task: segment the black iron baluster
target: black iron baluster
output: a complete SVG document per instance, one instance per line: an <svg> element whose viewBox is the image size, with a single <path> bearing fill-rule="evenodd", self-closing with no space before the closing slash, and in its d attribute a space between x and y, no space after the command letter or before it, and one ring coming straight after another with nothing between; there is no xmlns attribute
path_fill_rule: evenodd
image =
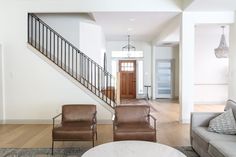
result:
<svg viewBox="0 0 236 157"><path fill-rule="evenodd" d="M95 92L96 96L97 94L97 76L96 78L97 72L97 67L95 62L94 64L94 78Z"/></svg>
<svg viewBox="0 0 236 157"><path fill-rule="evenodd" d="M113 85L113 93L114 91L113 96L113 102L115 102L115 96L116 92L115 89L116 85L116 81L114 77L112 75ZM114 103L113 104L114 106Z"/></svg>
<svg viewBox="0 0 236 157"><path fill-rule="evenodd" d="M76 64L75 63L76 67L76 81L78 79L78 75L77 66L78 66L77 62L78 58L77 57L78 57L78 53L76 49Z"/></svg>
<svg viewBox="0 0 236 157"><path fill-rule="evenodd" d="M71 70L70 65L70 44L68 44L68 71L70 75L70 68Z"/></svg>
<svg viewBox="0 0 236 157"><path fill-rule="evenodd" d="M102 79L100 78L102 78L102 74L100 68L100 66L98 66L98 75L99 73L98 81L98 85L99 97L101 97L101 91L102 93L101 88L102 84L101 83Z"/></svg>
<svg viewBox="0 0 236 157"><path fill-rule="evenodd" d="M59 38L57 34L57 64L59 67Z"/></svg>
<svg viewBox="0 0 236 157"><path fill-rule="evenodd" d="M30 27L29 29L30 25L30 14L28 12L28 27L27 25L28 33L28 43L30 43Z"/></svg>
<svg viewBox="0 0 236 157"><path fill-rule="evenodd" d="M91 74L90 78L91 86L91 90L93 90L92 86L93 88L93 68L92 64L93 66L93 62L94 61L90 60L90 74L91 72L90 76Z"/></svg>
<svg viewBox="0 0 236 157"><path fill-rule="evenodd" d="M50 40L50 44L49 42L50 50L49 49L50 56L50 60L53 60L51 59L52 57L52 46L51 41L52 39L51 34L51 30L49 30L50 36L49 34Z"/></svg>
<svg viewBox="0 0 236 157"><path fill-rule="evenodd" d="M108 102L107 99L108 101L107 97L108 99L108 75L106 71L105 70L106 76L106 80L105 78L106 84L106 89L105 87L106 95L106 102Z"/></svg>
<svg viewBox="0 0 236 157"><path fill-rule="evenodd" d="M84 54L80 53L80 76L81 78L80 79L83 79L83 56L82 55ZM82 80L81 81L82 84Z"/></svg>
<svg viewBox="0 0 236 157"><path fill-rule="evenodd" d="M61 61L61 68L63 68L62 65L62 50L63 52L62 48L63 44L62 46L62 38L61 41L61 59L60 57Z"/></svg>
<svg viewBox="0 0 236 157"><path fill-rule="evenodd" d="M36 43L37 35L37 22L35 17L35 24L34 22L35 32L35 39L34 43L36 44L33 46L37 49Z"/></svg>
<svg viewBox="0 0 236 157"><path fill-rule="evenodd" d="M48 58L48 28L46 28L46 55Z"/></svg>
<svg viewBox="0 0 236 157"><path fill-rule="evenodd" d="M101 85L102 83L101 90L105 91L103 90L105 87L105 75L104 70L103 72L101 68L102 79L101 77ZM104 101L104 95L105 93L102 94L102 98Z"/></svg>
<svg viewBox="0 0 236 157"><path fill-rule="evenodd" d="M86 60L84 54L83 55L83 59L82 57L83 61L83 78L84 86L86 82L85 83L86 75L86 66L87 68Z"/></svg>
<svg viewBox="0 0 236 157"><path fill-rule="evenodd" d="M115 93L112 92L113 88L111 86L111 78L112 78L110 74L109 76L110 84L109 88L110 94L109 96L110 100L110 106L111 104L112 95L110 95Z"/></svg>
<svg viewBox="0 0 236 157"><path fill-rule="evenodd" d="M86 62L84 54L83 55L83 59L82 57L83 61L83 81L85 85L86 73L85 75L86 67Z"/></svg>
<svg viewBox="0 0 236 157"><path fill-rule="evenodd" d="M87 83L89 83L91 84L89 80L90 69L89 68L89 61L90 61L88 57L87 59ZM90 84L86 85L88 86Z"/></svg>
<svg viewBox="0 0 236 157"><path fill-rule="evenodd" d="M31 15L31 45L33 45L33 17Z"/></svg>
<svg viewBox="0 0 236 157"><path fill-rule="evenodd" d="M42 52L45 56L45 52L44 41L44 25L42 25L42 50L43 48Z"/></svg>
<svg viewBox="0 0 236 157"><path fill-rule="evenodd" d="M64 46L65 44L64 51L64 68L66 72L66 41L63 42L65 43Z"/></svg>
<svg viewBox="0 0 236 157"><path fill-rule="evenodd" d="M78 66L79 70L79 79L82 84L82 70L83 66L82 59L82 54L79 50L78 52L79 52L78 56L79 54L79 64L78 62L79 68Z"/></svg>
<svg viewBox="0 0 236 157"><path fill-rule="evenodd" d="M85 66L84 73L85 77L84 75L84 82L86 80L87 85L88 84L87 73L88 72L87 67L88 67L87 64L88 62L86 56L84 54L84 62Z"/></svg>
<svg viewBox="0 0 236 157"><path fill-rule="evenodd" d="M40 33L41 34L40 26L40 22L38 20L38 23L39 27L38 25L39 29L38 27L39 31L38 29L39 37L39 39L38 46L39 44L38 49L41 53L41 40L40 35L41 37Z"/></svg>
<svg viewBox="0 0 236 157"><path fill-rule="evenodd" d="M53 61L55 64L55 33L53 32L52 31L53 35Z"/></svg>
<svg viewBox="0 0 236 157"><path fill-rule="evenodd" d="M72 77L74 77L74 49L72 47L71 52L71 56L72 54L71 58L71 62L72 66L71 64L72 68Z"/></svg>
<svg viewBox="0 0 236 157"><path fill-rule="evenodd" d="M85 69L84 73L85 71L85 77L87 84L87 88L88 86L88 76L87 78L88 74L88 60L86 56L84 54L85 58L85 65L86 65Z"/></svg>

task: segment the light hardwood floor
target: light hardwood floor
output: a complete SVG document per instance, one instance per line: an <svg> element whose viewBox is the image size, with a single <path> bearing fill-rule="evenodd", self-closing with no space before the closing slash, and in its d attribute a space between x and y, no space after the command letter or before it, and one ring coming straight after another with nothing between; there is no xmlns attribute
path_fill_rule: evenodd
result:
<svg viewBox="0 0 236 157"><path fill-rule="evenodd" d="M157 118L157 142L165 144L172 146L185 146L190 145L189 138L189 124L181 124L178 122L179 116L179 104L174 101L168 101L166 102L162 100L155 101L149 101L152 107L151 113ZM51 147L51 134L52 126L44 124L37 125L15 124L13 125L8 124L4 125L0 125L0 148L44 148ZM112 132L112 125L98 125L98 140L95 145L98 145L104 143L111 142L113 137ZM224 105L195 105L195 111L223 111ZM56 142L56 147L72 147L76 146L85 147L91 147L91 142Z"/></svg>

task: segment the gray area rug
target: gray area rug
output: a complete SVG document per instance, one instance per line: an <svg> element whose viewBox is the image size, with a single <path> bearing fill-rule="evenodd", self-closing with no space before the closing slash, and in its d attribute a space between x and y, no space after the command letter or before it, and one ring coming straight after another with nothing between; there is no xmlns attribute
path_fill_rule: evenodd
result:
<svg viewBox="0 0 236 157"><path fill-rule="evenodd" d="M0 148L0 157L52 157L51 154L51 149L49 148L21 148L23 149L17 148ZM53 157L81 157L83 153L87 151L89 149L82 148L84 149L76 148L55 148ZM175 149L177 149L184 153L187 157L199 157L193 149L189 146L185 147L179 147Z"/></svg>
<svg viewBox="0 0 236 157"><path fill-rule="evenodd" d="M184 147L177 147L176 149L180 151L186 155L188 157L200 157L193 149L191 146L186 146Z"/></svg>

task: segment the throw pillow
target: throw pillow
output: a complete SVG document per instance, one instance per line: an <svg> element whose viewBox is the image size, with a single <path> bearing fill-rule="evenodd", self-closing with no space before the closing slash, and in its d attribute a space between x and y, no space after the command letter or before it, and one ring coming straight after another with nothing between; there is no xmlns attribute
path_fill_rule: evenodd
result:
<svg viewBox="0 0 236 157"><path fill-rule="evenodd" d="M225 107L224 111L226 111L230 109L231 108L233 112L235 119L236 117L236 102L232 100L228 100Z"/></svg>
<svg viewBox="0 0 236 157"><path fill-rule="evenodd" d="M222 134L228 134L233 135L231 134L236 134L236 122L233 114L232 109L230 109L226 111L220 115L210 121L208 129L208 131L215 132Z"/></svg>

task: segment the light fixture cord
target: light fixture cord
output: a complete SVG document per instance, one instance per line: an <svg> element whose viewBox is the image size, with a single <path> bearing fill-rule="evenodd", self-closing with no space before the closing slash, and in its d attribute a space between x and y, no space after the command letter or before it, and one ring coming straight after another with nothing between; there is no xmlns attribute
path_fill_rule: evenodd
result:
<svg viewBox="0 0 236 157"><path fill-rule="evenodd" d="M222 30L223 35L224 33L225 26L221 26Z"/></svg>
<svg viewBox="0 0 236 157"><path fill-rule="evenodd" d="M130 51L130 35L128 35L128 51Z"/></svg>

